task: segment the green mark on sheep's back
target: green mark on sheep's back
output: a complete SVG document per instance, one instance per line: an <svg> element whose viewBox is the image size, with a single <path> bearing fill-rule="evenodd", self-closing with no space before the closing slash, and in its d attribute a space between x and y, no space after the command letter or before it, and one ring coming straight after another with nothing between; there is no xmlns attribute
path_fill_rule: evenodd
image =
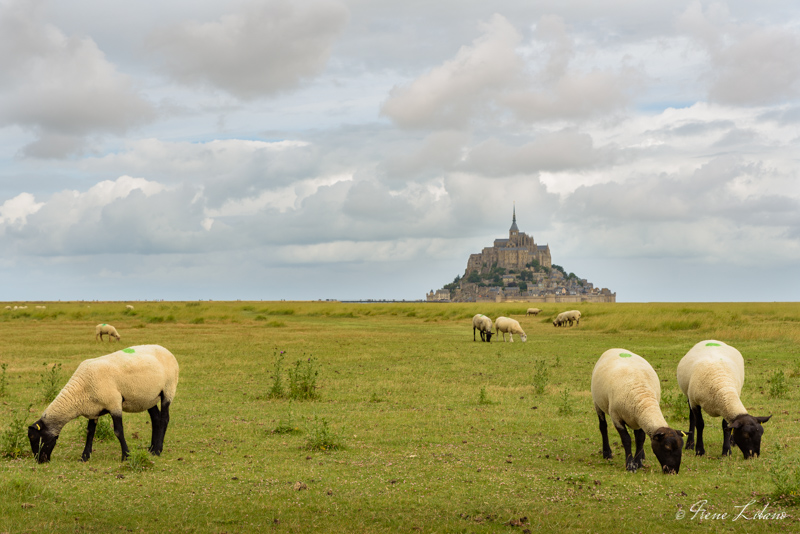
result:
<svg viewBox="0 0 800 534"><path fill-rule="evenodd" d="M629 358L633 356L629 353L621 353L620 352L619 357L624 358Z"/></svg>
<svg viewBox="0 0 800 534"><path fill-rule="evenodd" d="M721 344L717 343L706 343L705 347L706 346L721 346Z"/></svg>
<svg viewBox="0 0 800 534"><path fill-rule="evenodd" d="M135 350L132 348L125 348L127 349L122 349L122 352L130 354L135 353Z"/></svg>

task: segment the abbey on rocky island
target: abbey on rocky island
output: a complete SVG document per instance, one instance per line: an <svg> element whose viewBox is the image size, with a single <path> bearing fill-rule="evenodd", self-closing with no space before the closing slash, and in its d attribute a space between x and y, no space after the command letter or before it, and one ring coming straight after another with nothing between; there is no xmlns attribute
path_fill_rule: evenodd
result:
<svg viewBox="0 0 800 534"><path fill-rule="evenodd" d="M606 288L598 289L586 280L578 277L573 273L568 274L562 267L553 264L549 245L537 245L533 237L519 231L514 206L508 238L495 239L493 246L484 248L480 253L470 255L464 275L458 277L451 283L436 291L431 290L425 298L429 301L473 302L478 301L503 302L508 301L534 302L616 302L616 294Z"/></svg>

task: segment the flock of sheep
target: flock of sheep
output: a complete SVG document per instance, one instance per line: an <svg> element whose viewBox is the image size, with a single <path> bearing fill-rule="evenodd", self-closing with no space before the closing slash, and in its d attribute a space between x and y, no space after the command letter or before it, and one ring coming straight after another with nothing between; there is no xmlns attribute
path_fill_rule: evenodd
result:
<svg viewBox="0 0 800 534"><path fill-rule="evenodd" d="M650 437L652 449L665 474L679 473L683 449L694 450L698 456L705 454L703 439L704 423L702 411L713 417L722 417L723 455L730 455L732 446L738 446L746 459L759 456L764 423L771 418L750 415L740 399L744 378L744 360L737 349L717 340L706 340L698 343L681 359L677 367L678 385L687 399L690 410L689 434L669 427L660 409L661 390L659 377L651 365L643 358L626 349L616 348L604 351L592 371L591 393L602 439L602 453L605 460L613 457L607 430L607 415L619 433L626 457L626 470L635 471L643 466L645 437ZM123 461L129 454L123 431L122 413L148 411L152 426L150 453L157 455L161 453L169 418L169 407L175 395L178 379L178 364L173 354L160 345L141 345L123 349L107 355L83 361L58 395L27 431L32 451L40 463L49 461L61 430L66 423L80 416L90 419L82 461L89 460L98 417L111 413L114 432L120 443ZM493 321L482 313L473 316L473 341L478 331L482 341L490 342L492 335L508 333L510 343L516 333L524 343L528 338L517 320L502 316ZM581 315L578 310L558 314L553 326L578 323ZM99 323L96 328L96 340L104 335L120 340L121 336L113 326ZM634 430L635 452L627 428ZM537 315L541 310L532 307L526 315Z"/></svg>
<svg viewBox="0 0 800 534"><path fill-rule="evenodd" d="M612 423L618 432L626 455L626 470L635 471L643 466L645 437L650 437L652 449L665 474L678 474L683 450L695 450L697 457L705 454L703 439L704 422L702 411L713 417L722 417L723 446L722 456L730 455L732 446L739 447L745 459L759 456L763 425L771 416L751 416L739 398L744 381L744 359L737 349L717 340L706 340L698 343L682 358L677 367L678 385L688 401L690 421L688 433L669 427L660 409L661 392L660 380L654 369L644 358L624 349L616 348L605 351L596 363L592 374L591 391L603 444L602 452L605 459L612 459L612 451L609 443L606 416L610 416ZM505 317L500 317L494 322L495 334L508 332L513 343L512 333L518 334L524 343L527 338L518 321ZM478 330L482 341L490 342L492 334L492 320L481 314L473 316L473 341ZM576 310L559 313L553 323L555 327L579 324L581 313ZM627 427L633 429L636 449L632 452L632 444ZM526 315L537 315L542 311L537 308L529 308Z"/></svg>

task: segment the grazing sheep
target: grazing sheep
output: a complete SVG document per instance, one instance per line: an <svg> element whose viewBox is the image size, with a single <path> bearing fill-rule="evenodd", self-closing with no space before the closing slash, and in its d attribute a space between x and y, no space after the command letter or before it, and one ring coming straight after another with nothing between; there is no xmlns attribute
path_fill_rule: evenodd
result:
<svg viewBox="0 0 800 534"><path fill-rule="evenodd" d="M568 323L571 327L574 321L578 325L581 317L581 312L577 310L573 310L560 313L553 322L554 326L564 326Z"/></svg>
<svg viewBox="0 0 800 534"><path fill-rule="evenodd" d="M8 305L6 306L5 307L6 310L10 310L13 308L9 305Z"/></svg>
<svg viewBox="0 0 800 534"><path fill-rule="evenodd" d="M490 318L482 314L478 314L473 317L473 340L476 341L475 333L476 331L480 332L481 341L490 342L492 334L492 328L493 324Z"/></svg>
<svg viewBox="0 0 800 534"><path fill-rule="evenodd" d="M592 373L591 390L603 443L603 458L609 459L613 456L609 443L605 414L610 416L613 424L619 433L626 455L626 470L635 471L643 466L645 437L649 435L653 451L665 474L679 472L683 444L682 433L669 427L660 409L661 392L659 378L650 364L643 358L629 351L617 348L605 351L596 364ZM631 451L631 440L626 425L634 430L636 448L635 457Z"/></svg>
<svg viewBox="0 0 800 534"><path fill-rule="evenodd" d="M505 332L509 333L510 342L513 342L513 334L518 334L522 342L526 342L527 336L521 327L518 321L513 319L500 316L495 322L495 329L496 333L503 333L503 338L505 342Z"/></svg>
<svg viewBox="0 0 800 534"><path fill-rule="evenodd" d="M112 337L117 339L119 341L121 338L116 329L116 328L111 325L107 324L98 324L96 327L96 342L99 336L100 341L103 341L103 335L108 335L108 341L111 341Z"/></svg>
<svg viewBox="0 0 800 534"><path fill-rule="evenodd" d="M36 307L35 305L35 309L46 309L46 306L41 306L37 305Z"/></svg>
<svg viewBox="0 0 800 534"><path fill-rule="evenodd" d="M553 323L554 327L558 327L562 326L565 322L563 319L563 312L559 314L558 314L556 318L553 321Z"/></svg>
<svg viewBox="0 0 800 534"><path fill-rule="evenodd" d="M712 417L722 416L723 445L722 456L731 455L731 444L738 446L746 459L760 455L760 447L763 430L762 424L768 421L772 416L760 417L749 415L741 401L740 396L744 380L744 361L739 351L723 342L714 340L706 340L698 343L682 358L677 367L677 375L679 387L686 396L690 407L690 426L686 449L695 449L697 457L704 454L703 433L704 425L702 410L706 411ZM697 438L695 446L694 435L695 426L697 430Z"/></svg>
<svg viewBox="0 0 800 534"><path fill-rule="evenodd" d="M134 306L132 305L126 305L126 309L129 310L134 310Z"/></svg>
<svg viewBox="0 0 800 534"><path fill-rule="evenodd" d="M538 308L528 308L526 313L526 317L528 315L532 315L536 316L542 311Z"/></svg>
<svg viewBox="0 0 800 534"><path fill-rule="evenodd" d="M120 443L123 462L130 452L124 437L122 413L148 411L151 419L152 434L149 452L160 456L169 419L169 407L175 395L178 379L179 366L173 354L160 345L143 345L128 348L101 357L84 360L78 367L68 382L38 420L27 429L32 451L39 463L48 462L61 430L66 423L82 415L89 419L86 443L81 457L83 461L88 461L92 452L92 444L98 418L107 413L111 414L114 432ZM157 405L160 398L161 410Z"/></svg>

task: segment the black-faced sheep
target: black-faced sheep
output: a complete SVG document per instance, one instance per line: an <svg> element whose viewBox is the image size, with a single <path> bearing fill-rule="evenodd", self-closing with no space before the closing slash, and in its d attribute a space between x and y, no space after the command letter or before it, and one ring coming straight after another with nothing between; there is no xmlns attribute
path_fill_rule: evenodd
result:
<svg viewBox="0 0 800 534"><path fill-rule="evenodd" d="M513 342L513 334L518 334L522 342L526 342L527 336L518 321L510 318L500 316L495 322L495 329L496 333L503 333L503 338L505 342L505 333L508 331L510 342Z"/></svg>
<svg viewBox="0 0 800 534"><path fill-rule="evenodd" d="M478 314L473 317L473 340L476 341L476 337L475 335L476 329L480 334L481 340L489 343L493 334L492 331L493 324L490 318L482 314Z"/></svg>
<svg viewBox="0 0 800 534"><path fill-rule="evenodd" d="M760 417L749 415L741 401L740 396L744 380L744 361L740 352L736 349L720 341L708 340L697 343L681 360L677 368L677 375L679 387L687 398L690 410L690 427L685 449L695 449L696 455L704 455L703 433L704 425L702 410L706 411L712 417L722 416L723 447L722 456L731 455L731 444L738 446L746 459L760 455L761 438L763 433L762 423L767 422L771 416ZM694 435L695 426L697 430L697 439L695 444Z"/></svg>
<svg viewBox="0 0 800 534"><path fill-rule="evenodd" d="M607 413L619 434L626 454L626 470L635 471L643 466L645 437L650 436L652 448L665 474L679 472L683 445L682 432L670 428L664 418L660 408L661 389L659 379L653 368L644 358L624 349L612 349L605 351L596 364L592 373L591 390L603 443L603 457L608 460L613 456L609 443L606 418ZM632 456L630 436L625 426L634 429L636 452Z"/></svg>
<svg viewBox="0 0 800 534"><path fill-rule="evenodd" d="M108 341L111 341L112 337L119 341L121 338L116 329L116 328L111 325L107 324L98 324L96 327L96 342L99 336L99 341L103 341L103 335L108 335Z"/></svg>
<svg viewBox="0 0 800 534"><path fill-rule="evenodd" d="M144 345L127 348L104 356L82 361L68 382L38 420L27 429L32 451L39 463L48 462L64 424L80 416L88 417L89 423L85 447L81 457L83 461L88 461L92 452L92 444L98 418L107 413L111 414L114 432L120 443L123 461L128 456L129 450L124 437L122 413L148 411L151 420L152 434L149 451L160 456L169 419L169 407L175 395L178 379L178 364L173 354L160 345ZM160 399L161 409L157 406Z"/></svg>

